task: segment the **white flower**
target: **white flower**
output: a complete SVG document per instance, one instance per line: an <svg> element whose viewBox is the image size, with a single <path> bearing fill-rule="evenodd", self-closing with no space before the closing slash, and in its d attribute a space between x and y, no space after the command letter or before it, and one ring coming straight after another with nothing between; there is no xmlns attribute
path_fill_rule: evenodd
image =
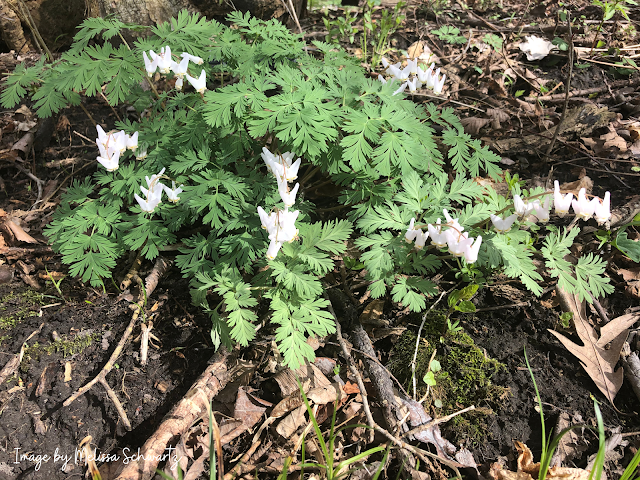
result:
<svg viewBox="0 0 640 480"><path fill-rule="evenodd" d="M424 247L426 241L429 237L429 233L427 232L423 232L422 230L418 230L416 236L415 247L420 250Z"/></svg>
<svg viewBox="0 0 640 480"><path fill-rule="evenodd" d="M464 252L464 256L467 263L475 263L477 260L480 246L482 242L482 237L478 236L473 244L474 245L468 245Z"/></svg>
<svg viewBox="0 0 640 480"><path fill-rule="evenodd" d="M257 210L262 224L262 228L270 231L274 229L275 227L276 214L273 211L271 215L267 214L262 207L258 206Z"/></svg>
<svg viewBox="0 0 640 480"><path fill-rule="evenodd" d="M429 78L432 76L433 70L433 69L435 65L433 62L430 67L425 71L420 68L418 68L417 72L417 76L421 83L427 83Z"/></svg>
<svg viewBox="0 0 640 480"><path fill-rule="evenodd" d="M511 228L514 223L518 217L518 215L514 214L504 219L498 216L492 214L490 217L493 225L496 231L500 233L507 233Z"/></svg>
<svg viewBox="0 0 640 480"><path fill-rule="evenodd" d="M519 216L524 217L528 216L534 209L533 203L523 201L519 195L513 195L514 208L516 212Z"/></svg>
<svg viewBox="0 0 640 480"><path fill-rule="evenodd" d="M150 179L147 175L145 178L148 188L140 186L140 189L145 196L144 199L134 193L134 197L143 211L149 213L153 212L155 208L161 201L162 193L166 187L158 181L165 171L164 167L159 173L154 175Z"/></svg>
<svg viewBox="0 0 640 480"><path fill-rule="evenodd" d="M446 231L448 249L449 253L450 253L457 257L463 256L468 246L469 246L473 243L473 239L469 239L466 233L460 233L451 228Z"/></svg>
<svg viewBox="0 0 640 480"><path fill-rule="evenodd" d="M387 81L382 74L379 74L377 78L378 78L378 79L383 85L387 83Z"/></svg>
<svg viewBox="0 0 640 480"><path fill-rule="evenodd" d="M600 226L611 218L610 205L610 193L608 190L605 194L603 201L596 197L597 202L595 205L595 219Z"/></svg>
<svg viewBox="0 0 640 480"><path fill-rule="evenodd" d="M588 220L594 213L596 205L592 202L587 199L586 194L586 190L587 189L583 188L579 190L578 199L572 201L572 205L575 215L584 220Z"/></svg>
<svg viewBox="0 0 640 480"><path fill-rule="evenodd" d="M417 59L408 59L407 61L407 65L404 70L408 71L409 74L417 75L418 71Z"/></svg>
<svg viewBox="0 0 640 480"><path fill-rule="evenodd" d="M406 82L409 89L410 92L414 92L418 89L421 88L422 84L421 83L417 77L415 77L411 80Z"/></svg>
<svg viewBox="0 0 640 480"><path fill-rule="evenodd" d="M447 239L446 232L442 233L441 230L440 219L437 219L436 225L428 224L427 228L429 235L431 239L431 243L437 247L442 248L447 245Z"/></svg>
<svg viewBox="0 0 640 480"><path fill-rule="evenodd" d="M281 198L286 207L292 207L295 203L296 195L300 186L298 182L291 191L289 189L286 180L282 179L282 181L278 176L278 190Z"/></svg>
<svg viewBox="0 0 640 480"><path fill-rule="evenodd" d="M443 89L446 78L446 75L442 74L444 75L439 79L438 78L438 74L434 75L434 82L433 89L435 94L441 94Z"/></svg>
<svg viewBox="0 0 640 480"><path fill-rule="evenodd" d="M544 223L548 222L550 215L550 196L546 196L544 199L544 204L543 206L539 200L535 200L533 203L533 208L535 212L535 215L540 222Z"/></svg>
<svg viewBox="0 0 640 480"><path fill-rule="evenodd" d="M125 136L125 140L126 148L133 151L138 149L138 140L139 132L135 131L131 136L127 135Z"/></svg>
<svg viewBox="0 0 640 480"><path fill-rule="evenodd" d="M554 182L554 201L555 213L560 217L564 217L568 213L571 206L573 195L572 193L568 193L563 196L560 191L559 183L556 179Z"/></svg>
<svg viewBox="0 0 640 480"><path fill-rule="evenodd" d="M178 91L182 91L184 79L181 77L177 77L175 83L175 89Z"/></svg>
<svg viewBox="0 0 640 480"><path fill-rule="evenodd" d="M446 209L443 209L444 216L447 221L446 225L450 226L451 227L459 232L463 232L465 228L461 226L458 218L454 219L451 217Z"/></svg>
<svg viewBox="0 0 640 480"><path fill-rule="evenodd" d="M407 84L409 83L405 82L395 91L394 92L392 95L396 95L403 92L406 88L409 85Z"/></svg>
<svg viewBox="0 0 640 480"><path fill-rule="evenodd" d="M166 186L164 186L164 190L167 195L169 201L174 203L179 201L180 200L178 196L183 190L182 187L185 185L180 185L180 187L176 188L176 186L175 181L172 181L172 188L170 188Z"/></svg>
<svg viewBox="0 0 640 480"><path fill-rule="evenodd" d="M201 72L200 77L196 79L192 77L188 74L185 75L187 79L197 92L203 94L206 89L206 73L204 69Z"/></svg>
<svg viewBox="0 0 640 480"><path fill-rule="evenodd" d="M180 63L178 63L172 60L171 63L171 69L176 76L178 78L182 79L187 72L188 71L188 67L189 59L187 58L183 58Z"/></svg>
<svg viewBox="0 0 640 480"><path fill-rule="evenodd" d="M136 159L138 160L142 160L146 158L147 156L147 150L146 148L144 149L138 150L136 154Z"/></svg>
<svg viewBox="0 0 640 480"><path fill-rule="evenodd" d="M143 52L143 57L145 65L145 69L147 73L148 77L150 77L154 74L157 69L158 64L157 63L157 56L153 55L152 54L153 61L150 61L148 57L146 52Z"/></svg>
<svg viewBox="0 0 640 480"><path fill-rule="evenodd" d="M408 71L406 71L402 69L395 65L390 65L387 70L387 73L392 76L401 81L406 80L408 79L409 75Z"/></svg>
<svg viewBox="0 0 640 480"><path fill-rule="evenodd" d="M293 152L286 152L279 155L274 155L265 147L263 147L261 155L269 170L275 175L277 179L284 179L287 181L292 181L296 179L299 168L301 164L301 160L299 157L293 164L292 161L295 155Z"/></svg>
<svg viewBox="0 0 640 480"><path fill-rule="evenodd" d="M185 58L194 63L198 65L201 65L205 62L202 58L192 55L186 52L181 53L181 57Z"/></svg>
<svg viewBox="0 0 640 480"><path fill-rule="evenodd" d="M266 253L266 256L268 260L272 260L276 258L277 254L281 247L283 243L283 242L272 239L270 242L269 246Z"/></svg>
<svg viewBox="0 0 640 480"><path fill-rule="evenodd" d="M110 155L104 156L98 156L97 161L106 168L109 172L117 170L119 167L119 161L120 151L113 151Z"/></svg>
<svg viewBox="0 0 640 480"><path fill-rule="evenodd" d="M550 41L533 35L525 37L527 41L519 44L520 50L526 54L528 61L540 60L546 57L555 46Z"/></svg>
<svg viewBox="0 0 640 480"><path fill-rule="evenodd" d="M405 240L409 243L410 243L416 239L416 237L421 230L419 229L414 229L415 219L416 218L412 218L410 222L409 228L407 230L405 236Z"/></svg>
<svg viewBox="0 0 640 480"><path fill-rule="evenodd" d="M156 63L160 73L165 74L169 73L171 69L172 58L171 55L171 50L169 46L161 48L160 54L156 54L154 51L150 50L149 54Z"/></svg>

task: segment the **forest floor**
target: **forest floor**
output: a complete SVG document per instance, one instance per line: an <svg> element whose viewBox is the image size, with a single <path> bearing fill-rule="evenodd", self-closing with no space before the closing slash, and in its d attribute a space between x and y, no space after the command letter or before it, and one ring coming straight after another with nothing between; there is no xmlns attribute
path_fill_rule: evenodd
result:
<svg viewBox="0 0 640 480"><path fill-rule="evenodd" d="M82 109L71 107L52 119L38 120L27 105L0 115L0 370L0 463L0 479L63 479L84 477L86 466L76 460L84 440L95 449L102 478L114 479L208 367L224 364L220 390L212 405L220 425L225 473L246 453L239 478L275 478L293 447L287 442L308 423L299 402L278 425L270 408L296 396L298 387L291 373L277 369L272 336L264 335L249 347L216 357L210 340L210 318L190 304L188 281L171 268L161 277L143 312L145 328L152 326L147 364L140 365L141 328L137 325L105 379L125 411L118 412L102 384L97 384L66 406L62 403L103 370L135 315L132 292L116 289L134 259L123 259L105 293L71 277L42 234L66 187L96 170L95 127ZM559 180L565 191L585 187L596 196L610 190L614 214L628 224L640 210L640 72L633 59L640 57L639 23L617 14L600 26L602 8L578 0L560 8L556 2L478 1L468 7L459 2L409 3L399 29L392 36L386 57L392 64L411 56L434 62L447 74L446 97L415 93L412 100L454 108L468 132L502 156L502 168L534 187ZM450 478L454 456L465 478L489 477L492 463L516 471L517 441L527 445L538 460L542 443L539 410L531 377L525 362L525 349L539 388L549 431L571 424L596 425L593 397L600 401L608 442L607 477L616 479L640 446L640 402L626 378L612 404L596 385L599 373L587 368L548 330L557 331L579 344L583 339L562 315L564 308L553 278L545 278L544 294L537 298L512 279L497 277L481 287L473 299L477 313L453 315L464 330L449 335L442 310L435 308L421 334L417 383L424 392L423 375L433 352L444 369L420 413L437 418L475 407L429 430L433 458L413 478ZM333 273L337 289L345 288L382 364L388 367L405 390L413 394L411 362L422 317L410 314L389 299L372 301L362 286L362 271L351 265ZM324 391L314 397L318 419L330 421L336 391L326 388L335 380L334 365L341 365L340 375L347 383L337 409L337 423L366 424L361 397L334 336L316 342L318 365L298 371L303 382ZM615 292L600 301L597 309L588 304L583 320L598 332L607 321L630 313L640 297L640 265L613 247L602 252ZM300 21L307 40L325 39L325 14L344 48L360 57L359 33L350 44L348 32L339 30L337 18L356 15L353 25L362 30L361 7L333 7L312 11ZM208 471L208 425L194 421L189 432L177 441L176 454L193 480ZM586 468L598 445L597 430L581 427L565 437L555 461L565 467ZM387 441L379 435L365 448L369 432L357 428L342 432L336 442L336 458L344 458ZM555 43L557 48L537 60L528 60L520 46L530 34ZM84 105L95 122L113 126L116 112L105 103L91 100ZM592 223L577 250L590 251L599 248L598 231ZM6 74L21 60L9 53L0 54L0 69ZM379 456L350 478L369 479L380 461ZM386 478L410 478L393 461ZM159 272L144 262L137 273L141 279ZM638 351L638 340L632 323L629 339L630 351ZM444 277L439 284L445 290L457 286L457 279ZM384 410L370 395L374 417L381 418ZM630 19L640 19L640 7L628 5ZM628 239L637 241L640 235L634 226L627 228ZM294 461L289 478L301 476ZM608 368L620 368L617 354ZM367 386L376 380L363 375ZM563 116L562 131L554 131ZM455 454L468 450L465 460ZM307 455L318 454L311 444Z"/></svg>

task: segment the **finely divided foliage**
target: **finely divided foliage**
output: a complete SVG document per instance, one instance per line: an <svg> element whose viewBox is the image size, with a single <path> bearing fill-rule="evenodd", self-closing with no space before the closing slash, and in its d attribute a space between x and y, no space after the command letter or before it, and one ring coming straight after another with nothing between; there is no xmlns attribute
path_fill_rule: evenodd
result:
<svg viewBox="0 0 640 480"><path fill-rule="evenodd" d="M276 21L261 21L236 11L228 17L233 28L182 11L178 18L150 29L110 19L88 19L83 23L70 50L53 64L20 65L6 80L0 101L5 108L12 108L29 94L39 116L47 117L81 101L81 95L105 95L111 105L126 103L134 107L139 115L106 127L139 134L137 157L125 152L109 172L100 167L92 177L71 184L45 233L74 276L100 287L127 252L135 252L152 261L164 248L178 245L176 263L192 286L192 300L211 316L213 345L250 344L262 319L258 317L259 306L268 307L278 346L288 366L295 367L315 356L305 338L333 333L335 326L322 293L330 285L325 276L336 268L351 241L358 247L372 297L390 294L393 300L418 313L439 289L429 278L445 266L459 269L465 280L481 282L496 269L522 281L534 294L541 294L542 275L533 262L536 241L531 218L519 217L517 225L500 234L490 230L489 215L512 209L510 200L471 179L482 174L499 178L499 157L468 135L451 109L412 103L393 86L368 78L357 62L334 45L314 41L312 56L299 38ZM579 230L550 229L541 249L549 274L567 289L588 300L612 291L599 255L586 254L573 265L564 259ZM288 224L286 241L276 239L285 227L276 223L288 209L283 200L293 196L286 179L276 182L260 158L263 147L268 147L273 169L290 167L282 160L284 151L302 159L295 225ZM322 223L306 193L328 183L340 187L339 203L346 206L339 217ZM181 51L204 64L189 64L185 77L198 89L182 88L182 72L168 73L164 82L155 77L155 58L170 48L178 62ZM158 201L143 212L134 199L142 184L144 193L158 187ZM447 236L453 257L426 243L428 225L433 238ZM267 261L268 237L261 229L261 222L280 249ZM126 31L151 31L131 45L125 41ZM522 192L516 181L512 194L540 195L545 192ZM163 187L170 192L168 204L160 202ZM148 52L154 62L143 63L143 52ZM261 220L255 207L266 209Z"/></svg>

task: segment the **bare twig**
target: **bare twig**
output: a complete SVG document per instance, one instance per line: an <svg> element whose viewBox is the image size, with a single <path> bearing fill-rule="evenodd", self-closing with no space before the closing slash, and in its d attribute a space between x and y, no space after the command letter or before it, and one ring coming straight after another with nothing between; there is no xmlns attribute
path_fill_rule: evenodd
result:
<svg viewBox="0 0 640 480"><path fill-rule="evenodd" d="M545 154L549 156L554 146L559 133L562 131L562 127L565 119L568 106L571 81L573 70L573 61L574 53L573 36L571 28L571 22L570 13L567 11L567 21L569 28L569 35L568 33L569 45L569 68L567 78L565 84L565 97L563 109L560 119L555 129L554 134Z"/></svg>
<svg viewBox="0 0 640 480"><path fill-rule="evenodd" d="M419 328L416 340L416 345L414 353L411 364L412 375L413 391L413 399L416 400L417 392L415 372L417 356L421 334L422 330L427 319L428 315L442 299L446 295L448 291L443 291L439 297L424 314L422 320L421 324Z"/></svg>

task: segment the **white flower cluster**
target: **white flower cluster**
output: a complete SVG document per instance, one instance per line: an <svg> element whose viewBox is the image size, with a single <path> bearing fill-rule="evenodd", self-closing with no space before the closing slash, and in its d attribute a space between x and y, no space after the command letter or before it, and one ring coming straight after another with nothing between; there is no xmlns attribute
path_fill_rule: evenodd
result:
<svg viewBox="0 0 640 480"><path fill-rule="evenodd" d="M402 68L401 63L391 65L383 56L381 61L388 75L391 75L392 80L398 80L403 83L394 93L394 95L402 92L408 87L410 92L414 92L419 89L425 84L427 88L432 88L435 94L441 94L447 75L439 76L440 72L439 68L434 71L435 64L433 63L426 71L419 67L417 59L408 59L406 67ZM383 84L388 82L381 74L377 77Z"/></svg>
<svg viewBox="0 0 640 480"><path fill-rule="evenodd" d="M128 149L135 152L138 148L138 131L130 136L123 131L113 132L106 133L100 125L96 125L98 136L96 141L99 151L99 155L96 160L109 171L114 171L118 169L120 156ZM142 153L146 156L146 152L137 152L136 158Z"/></svg>
<svg viewBox="0 0 640 480"><path fill-rule="evenodd" d="M262 224L262 228L266 229L269 235L270 243L266 255L269 260L273 260L284 242L292 242L297 238L298 230L295 226L295 222L299 214L298 210L292 212L288 209L295 204L295 198L299 188L298 182L293 189L289 189L288 182L295 180L301 163L300 157L293 163L294 154L289 152L279 155L272 154L267 148L263 147L262 157L269 171L276 177L279 193L285 206L285 210L277 210L268 214L259 205L257 209Z"/></svg>
<svg viewBox="0 0 640 480"><path fill-rule="evenodd" d="M153 75L157 69L163 74L167 74L171 71L175 74L176 78L175 88L179 91L182 90L184 78L185 76L195 90L202 94L206 89L206 74L204 68L201 72L200 77L196 78L192 77L187 73L189 61L199 65L204 64L203 59L185 52L180 55L182 59L179 63L175 62L172 58L170 47L166 46L161 48L160 54L156 54L153 50L149 50L149 57L145 51L143 53L145 68L149 77Z"/></svg>
<svg viewBox="0 0 640 480"><path fill-rule="evenodd" d="M555 180L553 201L556 214L560 217L564 217L572 207L577 217L585 221L594 216L598 224L602 225L611 218L610 205L610 192L606 192L603 200L598 197L588 200L586 196L586 191L583 187L579 192L577 200L573 200L573 193L568 193L564 195L560 192L559 182ZM519 218L524 218L529 221L546 223L549 219L550 213L550 196L545 197L544 204L538 199L531 201L525 201L518 195L514 195L514 208L516 213L504 219L494 214L490 217L496 231L503 233L508 232L515 221Z"/></svg>
<svg viewBox="0 0 640 480"><path fill-rule="evenodd" d="M476 237L475 242L473 238L469 238L468 234L460 224L457 218L453 220L446 209L442 210L448 223L441 224L441 218L437 219L436 224L427 224L427 232L414 228L415 218L411 220L409 227L405 235L406 242L412 243L415 239L415 245L417 249L422 249L426 243L427 239L431 236L431 244L435 245L439 248L448 247L448 252L457 257L464 257L467 263L476 263L482 240L481 236Z"/></svg>
<svg viewBox="0 0 640 480"><path fill-rule="evenodd" d="M153 177L144 176L148 187L141 186L140 188L145 197L144 199L137 194L133 195L143 211L149 213L153 212L156 206L161 203L163 190L166 193L169 201L174 203L180 200L178 196L182 191L183 184L176 188L175 181L172 181L172 188L167 187L159 181L165 171L165 167L157 174L151 176Z"/></svg>

